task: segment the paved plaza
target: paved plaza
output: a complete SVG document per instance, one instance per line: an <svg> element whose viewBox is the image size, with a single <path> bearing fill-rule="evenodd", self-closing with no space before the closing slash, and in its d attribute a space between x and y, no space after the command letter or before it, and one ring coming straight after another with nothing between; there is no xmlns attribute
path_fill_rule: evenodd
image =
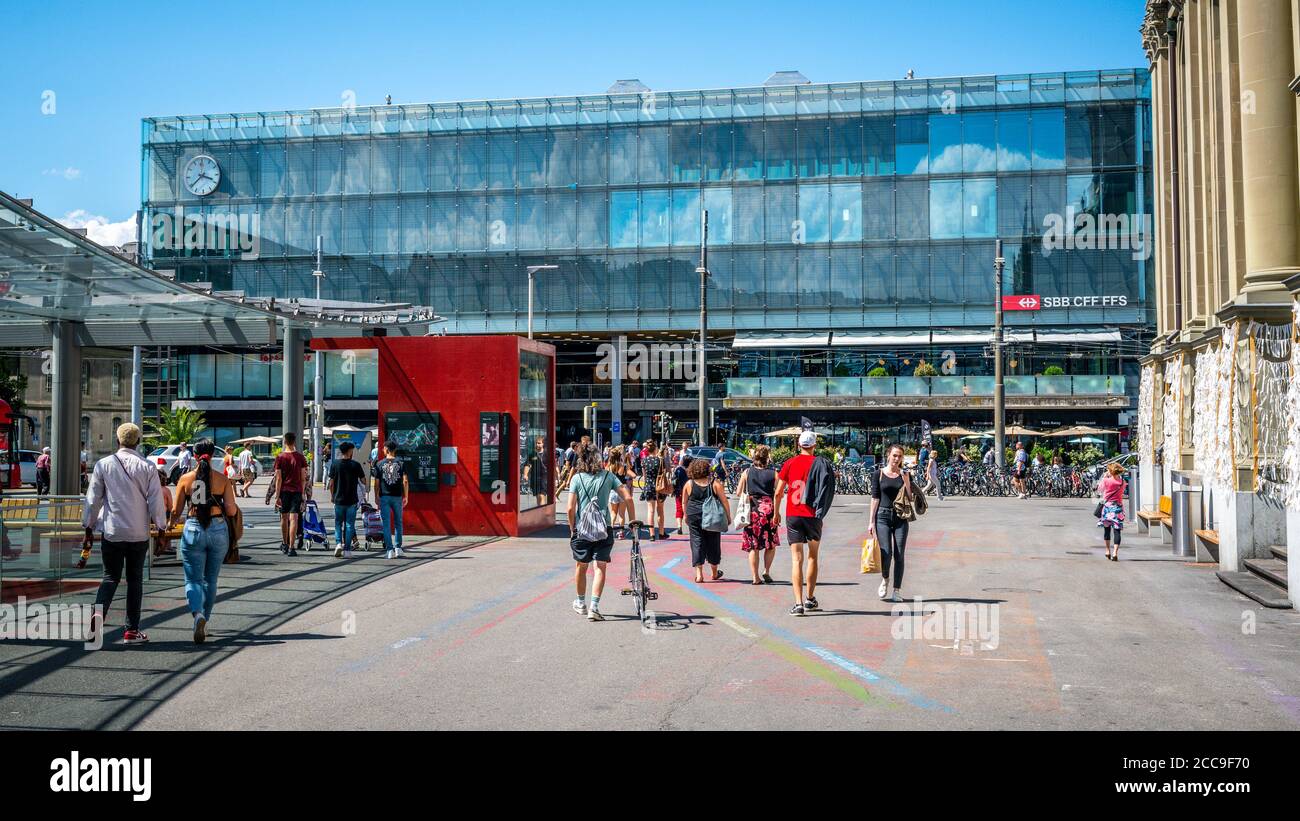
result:
<svg viewBox="0 0 1300 821"><path fill-rule="evenodd" d="M841 496L827 522L818 595L823 612L791 618L788 549L778 553L772 586L752 587L737 535L724 536L724 581L695 585L686 536L644 545L658 620L652 632L637 625L630 599L617 595L627 572L627 542L618 542L603 606L608 621L593 624L571 612L572 570L564 529L507 540L418 539L407 560L386 561L377 553L344 561L316 552L293 560L280 556L269 510L256 497L247 508L252 542L244 562L224 571L209 644L196 648L190 640L179 567L157 569L146 600L147 647L109 646L93 654L69 643L0 643L0 723L7 727L195 729L764 728L1296 729L1300 720L1300 615L1259 608L1220 583L1212 567L1177 558L1156 539L1129 532L1120 563L1106 562L1087 500L948 499L916 522L908 548L905 594L922 600L894 606L876 598L877 577L858 573L868 499ZM946 634L936 613L969 615L965 636ZM109 619L120 627L120 600Z"/></svg>

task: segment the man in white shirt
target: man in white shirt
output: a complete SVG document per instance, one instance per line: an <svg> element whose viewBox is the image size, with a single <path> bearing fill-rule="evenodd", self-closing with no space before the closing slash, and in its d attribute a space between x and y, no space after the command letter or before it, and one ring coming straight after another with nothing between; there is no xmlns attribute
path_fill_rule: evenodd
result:
<svg viewBox="0 0 1300 821"><path fill-rule="evenodd" d="M253 466L253 454L251 448L245 446L238 455L236 462L240 484L238 488L238 495L247 496L255 478Z"/></svg>
<svg viewBox="0 0 1300 821"><path fill-rule="evenodd" d="M177 460L178 477L185 474L194 469L194 458L193 453L190 449L187 442L182 442L178 453Z"/></svg>
<svg viewBox="0 0 1300 821"><path fill-rule="evenodd" d="M127 579L127 621L123 644L147 643L148 637L140 630L143 572L149 546L151 524L164 531L167 526L167 513L157 470L137 450L141 435L140 429L132 423L125 423L117 428L118 451L98 461L93 468L82 521L88 537L92 536L97 523L103 527L102 553L105 571L96 599L96 607L101 608L92 622L90 641L96 640L125 568Z"/></svg>

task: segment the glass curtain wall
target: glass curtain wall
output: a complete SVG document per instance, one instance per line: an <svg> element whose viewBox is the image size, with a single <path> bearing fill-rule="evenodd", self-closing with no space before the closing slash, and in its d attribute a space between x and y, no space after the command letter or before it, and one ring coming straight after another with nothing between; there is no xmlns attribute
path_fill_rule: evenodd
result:
<svg viewBox="0 0 1300 821"><path fill-rule="evenodd" d="M693 284L703 208L709 210L712 320L718 328L853 322L986 324L993 239L1009 248L1010 290L1050 297L1090 292L1126 297L1127 310L1071 312L1073 322L1145 320L1147 259L1121 243L1118 222L1106 247L1084 237L1072 217L1124 217L1122 229L1149 220L1150 127L1144 70L846 84L421 106L146 120L143 176L148 260L182 278L261 295L309 295L315 235L324 236L327 299L422 302L452 319L450 331L516 330L524 320L527 264L557 264L561 270L540 285L535 314L547 330L689 327L699 296ZM214 157L223 173L216 193L193 196L181 182L184 166L200 153ZM1054 248L1043 236L1068 217L1072 242Z"/></svg>

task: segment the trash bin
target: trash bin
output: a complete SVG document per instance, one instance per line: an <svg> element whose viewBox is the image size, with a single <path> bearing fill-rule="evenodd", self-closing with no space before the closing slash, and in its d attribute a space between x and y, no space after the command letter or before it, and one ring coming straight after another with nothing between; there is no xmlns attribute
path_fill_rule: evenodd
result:
<svg viewBox="0 0 1300 821"><path fill-rule="evenodd" d="M1174 554L1181 557L1196 557L1196 538L1195 531L1202 528L1202 487L1200 474L1188 471L1171 471L1172 537Z"/></svg>
<svg viewBox="0 0 1300 821"><path fill-rule="evenodd" d="M1138 465L1134 464L1130 468L1128 472L1127 495L1125 502L1125 522L1138 522L1136 515L1140 504L1140 471Z"/></svg>

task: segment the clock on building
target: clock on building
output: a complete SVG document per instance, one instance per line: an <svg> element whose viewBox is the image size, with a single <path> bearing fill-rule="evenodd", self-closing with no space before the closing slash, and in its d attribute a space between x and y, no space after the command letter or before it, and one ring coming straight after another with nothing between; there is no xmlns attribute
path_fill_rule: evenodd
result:
<svg viewBox="0 0 1300 821"><path fill-rule="evenodd" d="M189 160L185 167L183 177L184 183L188 191L198 196L207 196L217 189L221 176L220 169L215 159L205 154L200 154Z"/></svg>

